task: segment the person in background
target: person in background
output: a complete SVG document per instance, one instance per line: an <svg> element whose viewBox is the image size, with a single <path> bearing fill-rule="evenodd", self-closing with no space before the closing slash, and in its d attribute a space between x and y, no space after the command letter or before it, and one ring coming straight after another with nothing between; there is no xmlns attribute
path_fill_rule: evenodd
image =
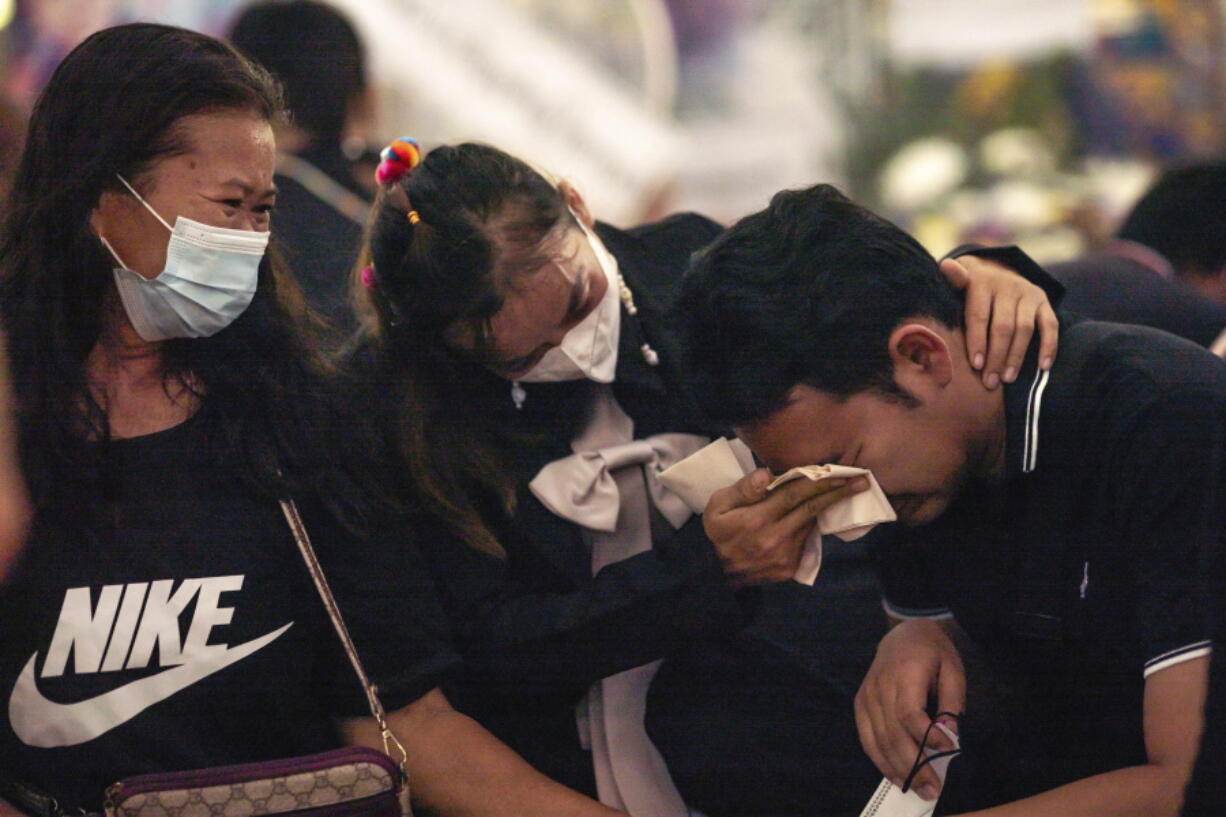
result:
<svg viewBox="0 0 1226 817"><path fill-rule="evenodd" d="M355 28L339 10L317 0L266 0L246 6L232 24L229 39L239 50L269 70L283 86L292 120L277 130L279 216L273 228L310 306L344 337L356 327L348 297L348 285L374 189L371 183L375 163L366 152L364 139L374 117L373 96L367 79L365 50Z"/></svg>
<svg viewBox="0 0 1226 817"><path fill-rule="evenodd" d="M359 653L404 747L415 801L433 814L610 815L611 811L542 777L470 719L455 712L437 687L456 662L427 575L404 546L412 521L379 498L350 443L354 419L343 409L313 347L293 281L266 251L275 197L273 124L283 111L275 83L265 71L213 37L168 26L133 24L100 30L62 61L35 107L0 246L0 310L8 333L24 470L35 510L26 552L0 591L0 798L34 815L49 796L63 813L98 813L106 786L126 776L280 759L356 744L382 748L380 733L281 514L279 499L295 499Z"/></svg>
<svg viewBox="0 0 1226 817"><path fill-rule="evenodd" d="M1206 162L1167 171L1137 203L1103 253L1050 267L1052 274L1067 287L1063 307L1094 319L1145 325L1171 332L1226 356L1226 161Z"/></svg>
<svg viewBox="0 0 1226 817"><path fill-rule="evenodd" d="M375 205L361 289L370 310L368 338L349 363L372 383L362 407L378 415L400 453L405 485L440 522L440 534L420 538L464 654L464 672L445 685L448 696L550 776L634 814L685 814L687 803L710 814L809 814L819 805L832 813L857 812L875 782L872 768L857 754L848 693L782 659L772 640L745 635L763 585L792 584L802 544L818 513L863 486L797 481L766 499L730 500L719 533L676 501L654 478L660 468L705 444L721 431L696 419L683 392L672 299L691 256L719 234L720 225L688 213L624 231L597 221L573 185L552 182L524 162L492 146L469 143L436 147L421 160L416 142L401 138L388 147L378 173L386 189ZM983 342L989 313L996 316L991 340L972 351L993 386L1011 365L1013 333L1028 340L1037 321L1053 317L1041 290L1004 271L969 273L953 262L949 273L971 287L968 310ZM653 745L644 730L644 695L662 658L664 671L687 654L690 678L663 698L698 700L694 719L668 718L668 745ZM727 709L709 692L717 682L735 687ZM842 614L875 619L876 605Z"/></svg>
<svg viewBox="0 0 1226 817"><path fill-rule="evenodd" d="M9 378L4 332L0 326L0 582L1 584L18 555L26 533L30 511L20 468L16 434L12 422L12 393ZM8 96L0 96L0 223L6 217L10 190L25 139L26 122L24 115Z"/></svg>
<svg viewBox="0 0 1226 817"><path fill-rule="evenodd" d="M886 777L933 800L941 785L920 748L952 749L934 724L943 722L961 735L962 753L950 768L942 811L996 817L1177 814L1199 742L1211 645L1202 558L1226 549L1226 364L1191 342L1148 328L1061 317L1061 354L1049 370L1041 369L1042 351L1031 347L1016 382L990 391L966 361L961 305L931 257L910 236L824 185L776 194L768 208L745 218L703 253L684 283L679 305L687 345L688 383L704 411L730 425L772 471L831 461L871 469L897 512L896 543L882 542L882 583L897 624L884 639L856 698L856 717L864 750ZM990 675L964 670L963 656L973 652Z"/></svg>
<svg viewBox="0 0 1226 817"><path fill-rule="evenodd" d="M0 584L17 557L25 535L29 519L29 508L18 460L17 441L11 418L13 407L3 329L0 327ZM7 96L0 96L0 222L6 214L10 189L25 138L25 117Z"/></svg>

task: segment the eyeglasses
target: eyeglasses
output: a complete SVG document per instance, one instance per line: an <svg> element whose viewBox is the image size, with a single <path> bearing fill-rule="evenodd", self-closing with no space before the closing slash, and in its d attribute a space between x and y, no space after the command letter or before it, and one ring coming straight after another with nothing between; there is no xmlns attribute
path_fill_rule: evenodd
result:
<svg viewBox="0 0 1226 817"><path fill-rule="evenodd" d="M901 788L902 793L908 792L916 776L925 765L942 758L956 756L961 752L960 747L949 750L929 752L927 745L931 731L938 724L938 719L944 716L958 721L961 717L959 713L945 712L938 712L936 716L931 720L923 736L917 757Z"/></svg>

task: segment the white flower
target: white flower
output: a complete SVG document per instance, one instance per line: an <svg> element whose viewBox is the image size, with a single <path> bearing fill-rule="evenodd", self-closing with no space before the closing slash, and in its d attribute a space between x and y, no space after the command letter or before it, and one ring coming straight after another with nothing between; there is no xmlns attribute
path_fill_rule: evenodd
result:
<svg viewBox="0 0 1226 817"><path fill-rule="evenodd" d="M1014 127L997 130L987 136L980 142L979 149L980 162L983 168L991 173L1004 176L1029 176L1050 173L1056 166L1055 157L1041 135L1032 128Z"/></svg>
<svg viewBox="0 0 1226 817"><path fill-rule="evenodd" d="M962 184L968 174L968 161L965 151L957 144L947 139L936 137L930 137L910 142L886 162L880 174L880 192L883 203L892 210L910 212L923 208Z"/></svg>

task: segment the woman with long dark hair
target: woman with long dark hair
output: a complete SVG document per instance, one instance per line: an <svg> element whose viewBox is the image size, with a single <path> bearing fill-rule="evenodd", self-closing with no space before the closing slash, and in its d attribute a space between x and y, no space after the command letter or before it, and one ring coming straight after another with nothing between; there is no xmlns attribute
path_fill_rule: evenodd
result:
<svg viewBox="0 0 1226 817"><path fill-rule="evenodd" d="M0 692L7 703L0 729L0 796L29 811L51 799L63 813L98 812L104 787L126 776L284 758L351 744L382 745L380 734L281 515L279 499L296 499L358 649L405 748L416 799L436 812L474 814L609 813L607 809L547 781L450 705L436 687L455 662L428 583L402 547L403 525L393 508L376 503L349 444L352 421L335 405L329 380L309 345L300 298L265 247L275 195L272 123L283 113L277 88L264 71L211 37L164 26L133 23L95 33L63 60L35 107L0 247L0 307L9 336L24 471L35 511L27 550L0 592Z"/></svg>
<svg viewBox="0 0 1226 817"><path fill-rule="evenodd" d="M3 332L0 330L0 585L4 579L21 550L29 520L29 507L17 455L16 436L12 420L11 392Z"/></svg>
<svg viewBox="0 0 1226 817"><path fill-rule="evenodd" d="M635 814L682 815L686 807L643 731L643 694L659 659L707 653L736 639L753 611L754 599L737 597L737 588L785 581L795 574L802 544L819 513L865 485L798 480L766 496L760 470L723 493L720 513L694 517L654 479L659 470L721 433L695 416L679 386L679 350L670 325L670 301L691 255L715 237L721 227L697 215L681 215L626 231L597 223L572 185L553 183L524 162L491 146L469 144L437 147L421 160L416 142L398 139L385 151L378 177L387 186L375 207L360 291L370 310L370 340L352 359L374 386L366 405L381 413L404 460L407 485L461 545L440 534L422 540L464 652L465 670L446 690L456 702L547 774ZM702 757L706 741L683 733L677 740L708 779L731 767L722 784L736 795L693 803L709 813L788 813L787 799L799 788L807 808L858 788L829 770L812 771L826 756L851 765L858 757L849 701L813 691L819 716L832 725L807 729L813 743L792 746L790 767L765 770L742 749L729 758ZM996 294L992 371L1003 371L1015 316L1024 350L1038 315L1045 326L1055 321L1040 289L1002 272L967 300L981 342ZM874 772L863 762L867 798ZM797 700L779 704L802 718ZM772 731L766 720L745 728Z"/></svg>

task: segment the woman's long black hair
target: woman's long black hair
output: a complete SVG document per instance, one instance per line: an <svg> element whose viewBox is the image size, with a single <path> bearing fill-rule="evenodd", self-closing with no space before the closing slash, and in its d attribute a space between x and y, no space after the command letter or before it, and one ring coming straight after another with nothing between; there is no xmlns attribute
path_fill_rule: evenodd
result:
<svg viewBox="0 0 1226 817"><path fill-rule="evenodd" d="M507 451L523 413L517 417L508 396L510 385L483 368L471 355L456 353L446 339L449 329L466 327L479 351L488 340L488 324L519 276L544 264L561 229L576 224L559 189L526 163L490 145L467 143L437 147L376 202L364 255L374 266L373 288L355 286L377 354L372 365L385 388L379 399L392 402L389 424L415 496L424 507L445 521L470 546L496 555L505 553L492 521L514 510L518 474ZM417 221L406 218L405 203L416 212Z"/></svg>
<svg viewBox="0 0 1226 817"><path fill-rule="evenodd" d="M136 183L159 160L188 150L178 126L185 117L212 111L248 111L272 123L284 114L280 91L268 73L216 38L177 28L151 24L130 24L99 31L73 50L58 67L34 108L0 243L0 310L7 333L19 420L23 468L37 509L69 508L78 519L84 507L106 505L109 478L107 413L87 388L84 362L103 332L106 310L113 309L112 259L90 228L90 215L104 191L120 191L117 173ZM271 254L260 264L258 289L250 306L233 324L210 338L168 340L164 347L167 378L190 384L200 397L199 421L218 460L240 464L237 473L254 490L272 497L287 492L320 495L343 522L356 522L362 511L360 480L339 467L345 421L311 342L308 317L299 292Z"/></svg>

